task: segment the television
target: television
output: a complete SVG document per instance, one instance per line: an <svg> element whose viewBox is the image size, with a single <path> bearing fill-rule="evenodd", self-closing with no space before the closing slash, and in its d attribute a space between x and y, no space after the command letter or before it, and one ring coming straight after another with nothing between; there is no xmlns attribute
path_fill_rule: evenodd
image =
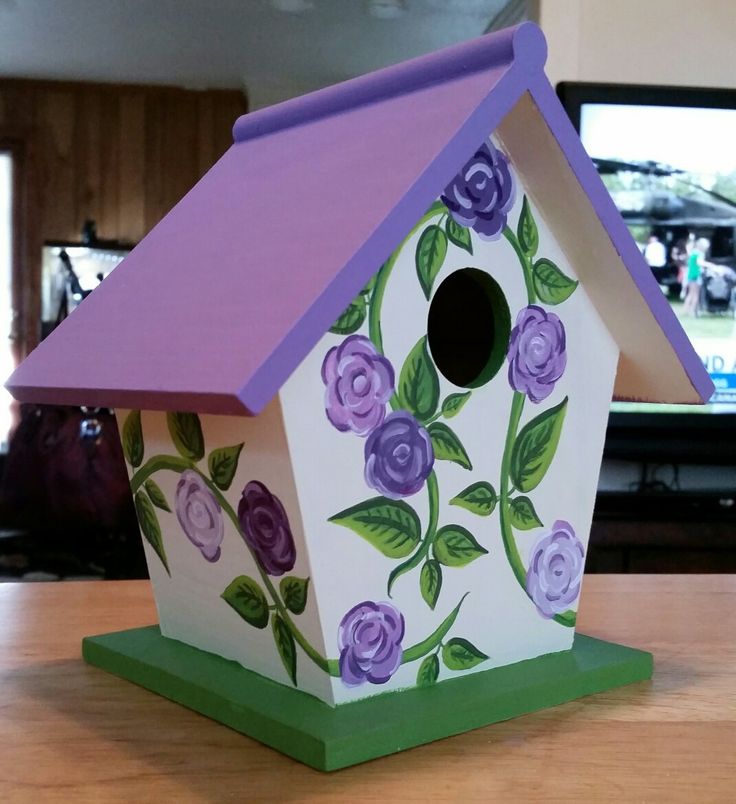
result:
<svg viewBox="0 0 736 804"><path fill-rule="evenodd" d="M80 242L62 241L45 241L42 252L41 291L41 335L43 339L100 284L124 258L132 248L132 244L115 240L102 240L97 237L95 221L85 221Z"/></svg>
<svg viewBox="0 0 736 804"><path fill-rule="evenodd" d="M557 94L654 275L713 380L717 391L704 407L614 402L610 411L605 457L631 460L717 464L735 463L736 455L736 90L572 82L563 82L557 85Z"/></svg>

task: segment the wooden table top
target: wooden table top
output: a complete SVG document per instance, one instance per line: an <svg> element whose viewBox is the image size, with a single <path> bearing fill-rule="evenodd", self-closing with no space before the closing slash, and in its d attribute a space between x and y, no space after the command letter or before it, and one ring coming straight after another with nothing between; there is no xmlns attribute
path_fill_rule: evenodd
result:
<svg viewBox="0 0 736 804"><path fill-rule="evenodd" d="M579 620L582 632L653 651L655 658L655 679L471 732L331 774L316 772L216 723L81 662L80 643L82 636L148 624L157 620L148 582L96 582L0 585L0 801L309 801L322 802L582 800L736 802L736 576L596 576L586 579Z"/></svg>

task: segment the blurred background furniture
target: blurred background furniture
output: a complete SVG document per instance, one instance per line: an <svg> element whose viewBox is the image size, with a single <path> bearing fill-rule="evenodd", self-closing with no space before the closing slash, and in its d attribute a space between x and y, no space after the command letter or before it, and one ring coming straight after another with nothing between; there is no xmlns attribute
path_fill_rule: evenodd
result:
<svg viewBox="0 0 736 804"><path fill-rule="evenodd" d="M72 311L119 260L199 178L232 142L231 123L248 109L245 94L238 89L192 90L170 87L0 78L0 154L11 160L10 239L3 229L0 242L11 243L12 272L8 279L9 295L0 295L0 326L8 325L11 364L23 358L66 314ZM0 392L0 481L0 579L144 578L146 569L112 411L40 407L21 410ZM11 423L17 430L8 448L7 431Z"/></svg>

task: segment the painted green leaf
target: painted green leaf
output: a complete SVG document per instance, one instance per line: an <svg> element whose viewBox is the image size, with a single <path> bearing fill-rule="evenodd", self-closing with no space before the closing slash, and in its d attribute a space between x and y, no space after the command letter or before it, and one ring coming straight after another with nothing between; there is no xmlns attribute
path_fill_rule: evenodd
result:
<svg viewBox="0 0 736 804"><path fill-rule="evenodd" d="M561 403L545 411L525 425L516 438L512 452L510 472L513 485L519 491L528 492L537 487L545 475L555 455L564 421L568 399L566 397Z"/></svg>
<svg viewBox="0 0 736 804"><path fill-rule="evenodd" d="M433 416L437 409L439 398L439 381L436 369L428 351L426 336L422 336L414 346L404 362L400 373L398 391L399 401L401 406L416 416L420 421L424 422Z"/></svg>
<svg viewBox="0 0 736 804"><path fill-rule="evenodd" d="M362 292L347 307L330 329L330 332L343 335L355 333L362 325L366 316L366 302Z"/></svg>
<svg viewBox="0 0 736 804"><path fill-rule="evenodd" d="M534 289L540 301L546 304L553 305L560 304L570 297L579 284L577 280L570 279L550 260L542 258L535 263L532 270Z"/></svg>
<svg viewBox="0 0 736 804"><path fill-rule="evenodd" d="M205 451L203 435L199 418L195 413L177 412L168 412L167 417L167 424L171 438L177 450L183 457L195 461L201 460Z"/></svg>
<svg viewBox="0 0 736 804"><path fill-rule="evenodd" d="M280 656L284 666L294 686L297 686L296 674L297 670L297 663L296 648L294 638L290 630L280 615L275 615L272 619L272 626L274 638Z"/></svg>
<svg viewBox="0 0 736 804"><path fill-rule="evenodd" d="M167 512L172 512L161 489L152 479L148 479L144 484L144 488L154 506Z"/></svg>
<svg viewBox="0 0 736 804"><path fill-rule="evenodd" d="M440 226L433 224L425 228L420 237L417 245L415 258L417 274L426 299L429 300L434 281L442 266L447 252L447 236Z"/></svg>
<svg viewBox="0 0 736 804"><path fill-rule="evenodd" d="M526 196L524 196L517 229L517 238L522 249L529 259L533 258L538 248L539 242L539 238L538 229Z"/></svg>
<svg viewBox="0 0 736 804"><path fill-rule="evenodd" d="M438 561L434 559L429 559L422 567L420 575L420 590L423 598L430 608L434 610L438 599L442 584L442 573L441 566Z"/></svg>
<svg viewBox="0 0 736 804"><path fill-rule="evenodd" d="M122 446L125 458L133 468L137 468L142 463L144 452L144 445L141 422L141 414L139 410L134 410L129 412L123 425L122 432Z"/></svg>
<svg viewBox="0 0 736 804"><path fill-rule="evenodd" d="M384 497L376 497L357 504L331 517L328 521L347 527L365 539L387 557L396 559L408 556L419 542L421 537L421 527L419 519L414 509L402 500L395 501Z"/></svg>
<svg viewBox="0 0 736 804"><path fill-rule="evenodd" d="M441 406L442 414L445 418L451 418L457 415L465 404L469 399L471 395L471 391L460 393L454 393L447 396Z"/></svg>
<svg viewBox="0 0 736 804"><path fill-rule="evenodd" d="M135 494L134 501L135 508L139 524L144 538L151 546L160 559L167 573L170 574L167 558L163 543L162 535L158 519L151 501L145 494L139 492Z"/></svg>
<svg viewBox="0 0 736 804"><path fill-rule="evenodd" d="M237 470L239 457L244 445L242 443L232 446L214 449L209 455L208 460L208 467L211 479L219 489L226 491L229 489Z"/></svg>
<svg viewBox="0 0 736 804"><path fill-rule="evenodd" d="M450 500L450 504L464 508L480 516L489 516L494 510L496 506L498 498L494 488L491 484L485 481L479 481L468 486L456 496Z"/></svg>
<svg viewBox="0 0 736 804"><path fill-rule="evenodd" d="M435 654L431 654L423 659L419 667L417 675L417 687L427 687L433 685L437 680L440 668L438 656Z"/></svg>
<svg viewBox="0 0 736 804"><path fill-rule="evenodd" d="M469 228L463 226L459 224L449 214L446 224L446 234L450 241L461 248L465 250L472 255L473 251L470 232Z"/></svg>
<svg viewBox="0 0 736 804"><path fill-rule="evenodd" d="M530 499L524 496L519 496L512 500L510 505L509 516L510 522L513 527L519 530L528 530L543 526L539 518Z"/></svg>
<svg viewBox="0 0 736 804"><path fill-rule="evenodd" d="M269 609L267 600L263 591L258 583L248 576L242 575L233 580L220 596L249 624L261 630L267 626L269 618Z"/></svg>
<svg viewBox="0 0 736 804"><path fill-rule="evenodd" d="M447 641L442 648L442 656L443 662L448 669L454 671L467 670L490 658L467 640L462 638L454 638Z"/></svg>
<svg viewBox="0 0 736 804"><path fill-rule="evenodd" d="M280 593L285 606L288 610L297 615L302 614L306 607L308 592L309 578L287 577L281 579L280 584Z"/></svg>
<svg viewBox="0 0 736 804"><path fill-rule="evenodd" d="M561 614L556 614L553 619L558 623L566 627L575 627L577 613L572 610L567 610Z"/></svg>
<svg viewBox="0 0 736 804"><path fill-rule="evenodd" d="M458 464L464 468L470 470L472 469L472 464L464 447L455 433L445 424L441 422L433 422L428 428L434 452L435 458L439 460L447 460Z"/></svg>
<svg viewBox="0 0 736 804"><path fill-rule="evenodd" d="M471 533L461 525L451 524L443 527L438 530L433 543L433 556L442 564L449 567L463 567L489 551L480 546Z"/></svg>

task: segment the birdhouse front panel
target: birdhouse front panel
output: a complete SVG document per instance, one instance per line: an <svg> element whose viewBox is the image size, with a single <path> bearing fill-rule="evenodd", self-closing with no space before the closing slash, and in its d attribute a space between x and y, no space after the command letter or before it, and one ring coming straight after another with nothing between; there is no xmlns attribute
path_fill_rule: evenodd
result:
<svg viewBox="0 0 736 804"><path fill-rule="evenodd" d="M522 172L489 139L464 163L435 202L282 388L280 397L311 566L311 578L330 663L336 704L393 689L434 682L571 648L608 411L619 351L526 189Z"/></svg>

